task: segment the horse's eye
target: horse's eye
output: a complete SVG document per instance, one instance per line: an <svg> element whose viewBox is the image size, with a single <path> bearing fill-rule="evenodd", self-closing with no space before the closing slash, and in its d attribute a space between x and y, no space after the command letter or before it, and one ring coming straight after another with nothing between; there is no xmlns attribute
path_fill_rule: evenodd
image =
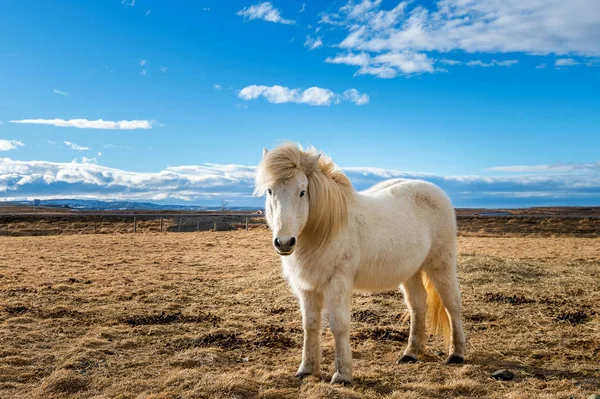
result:
<svg viewBox="0 0 600 399"><path fill-rule="evenodd" d="M272 195L272 191L273 190L269 189L267 191L269 195Z"/></svg>
<svg viewBox="0 0 600 399"><path fill-rule="evenodd" d="M301 191L300 196L301 197L303 197L305 195L305 191Z"/></svg>

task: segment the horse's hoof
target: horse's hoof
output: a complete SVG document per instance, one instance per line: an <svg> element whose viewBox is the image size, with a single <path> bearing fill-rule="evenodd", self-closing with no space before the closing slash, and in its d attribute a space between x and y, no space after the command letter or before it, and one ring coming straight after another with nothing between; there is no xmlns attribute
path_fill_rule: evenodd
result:
<svg viewBox="0 0 600 399"><path fill-rule="evenodd" d="M346 385L351 383L351 379L350 377L346 377L339 373L340 372L335 372L331 380L331 384L337 384Z"/></svg>
<svg viewBox="0 0 600 399"><path fill-rule="evenodd" d="M462 364L464 361L464 357L460 356L461 355L452 354L446 359L444 363L447 364Z"/></svg>
<svg viewBox="0 0 600 399"><path fill-rule="evenodd" d="M415 363L418 361L415 357L408 355L404 355L397 359L396 362L397 364L414 363Z"/></svg>
<svg viewBox="0 0 600 399"><path fill-rule="evenodd" d="M304 371L300 371L295 374L295 378L302 380L307 377L311 375L311 373L309 372Z"/></svg>

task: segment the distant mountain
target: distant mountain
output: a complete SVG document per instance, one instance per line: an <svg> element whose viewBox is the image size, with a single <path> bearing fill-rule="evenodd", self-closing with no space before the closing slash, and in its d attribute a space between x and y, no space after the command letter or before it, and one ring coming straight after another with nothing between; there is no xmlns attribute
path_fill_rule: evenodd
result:
<svg viewBox="0 0 600 399"><path fill-rule="evenodd" d="M55 199L51 200L42 200L40 205L46 207L56 207L83 210L185 210L189 211L208 210L220 210L222 205L209 205L205 206L197 205L185 205L159 204L147 202L117 201L85 200L71 199ZM232 206L228 205L226 210L249 210L260 209L255 207ZM13 201L12 204L19 205L33 205L33 201Z"/></svg>

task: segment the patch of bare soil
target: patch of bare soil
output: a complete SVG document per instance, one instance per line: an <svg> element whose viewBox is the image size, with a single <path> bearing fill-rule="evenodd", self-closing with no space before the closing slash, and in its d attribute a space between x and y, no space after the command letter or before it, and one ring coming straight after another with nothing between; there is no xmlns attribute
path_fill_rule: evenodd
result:
<svg viewBox="0 0 600 399"><path fill-rule="evenodd" d="M134 327L141 325L152 325L178 323L195 323L208 322L215 326L217 326L221 319L217 316L210 314L188 315L184 315L180 312L165 313L164 311L159 314L147 315L140 315L128 316L120 320Z"/></svg>
<svg viewBox="0 0 600 399"><path fill-rule="evenodd" d="M121 398L378 398L583 398L600 391L600 285L600 239L563 237L459 237L459 274L463 297L463 318L469 347L464 365L442 365L446 348L438 338L429 339L427 355L417 364L394 364L407 343L409 323L400 290L374 294L357 293L353 297L351 340L354 362L354 382L347 386L332 386L328 382L333 372L334 341L324 317L322 376L297 380L293 376L301 360L302 326L298 304L281 275L279 262L270 245L269 232L262 228L245 231L168 234L78 235L35 237L0 237L0 398ZM498 369L508 369L516 375L512 381L497 381L490 376Z"/></svg>
<svg viewBox="0 0 600 399"><path fill-rule="evenodd" d="M484 293L484 299L489 302L508 303L512 305L518 305L530 303L533 303L534 301L525 297L524 295L518 295L514 294L512 295L507 295L500 293Z"/></svg>

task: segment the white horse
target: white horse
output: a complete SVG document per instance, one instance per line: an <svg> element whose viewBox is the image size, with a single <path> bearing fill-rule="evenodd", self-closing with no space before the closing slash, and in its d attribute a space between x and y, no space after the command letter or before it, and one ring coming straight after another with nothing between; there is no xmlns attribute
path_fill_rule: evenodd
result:
<svg viewBox="0 0 600 399"><path fill-rule="evenodd" d="M454 210L447 195L435 185L423 181L398 179L381 182L363 193L356 192L347 177L325 156L313 150L305 151L293 144L286 144L269 151L265 150L257 171L255 195L266 195L266 219L273 233L273 244L282 261L283 272L299 300L303 320L304 338L302 360L296 376L302 378L310 374L319 375L321 355L321 313L324 307L328 310L329 324L335 340L335 371L331 383L346 383L352 380L352 357L349 339L351 296L353 290L374 292L402 288L410 314L410 331L408 345L397 363L414 362L424 353L426 342L426 310L434 333L442 332L451 349L445 363L463 363L465 340L461 322L461 299L456 269L456 223Z"/></svg>

